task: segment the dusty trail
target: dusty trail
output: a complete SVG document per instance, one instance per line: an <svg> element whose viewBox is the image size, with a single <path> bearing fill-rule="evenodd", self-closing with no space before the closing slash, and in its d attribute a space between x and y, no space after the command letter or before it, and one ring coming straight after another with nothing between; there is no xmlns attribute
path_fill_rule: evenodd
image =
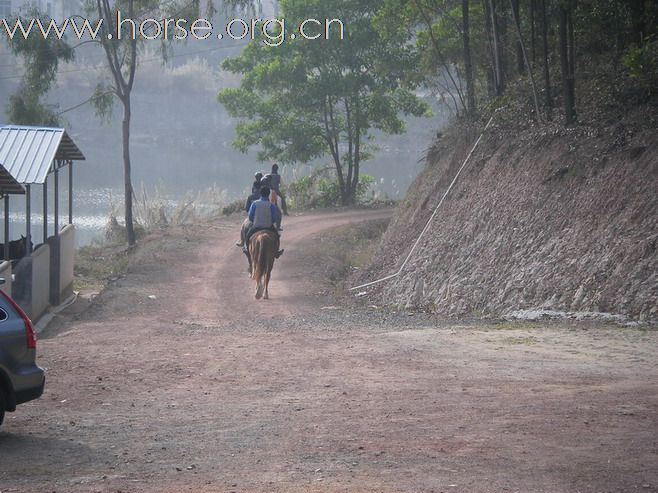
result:
<svg viewBox="0 0 658 493"><path fill-rule="evenodd" d="M186 304L189 320L206 325L228 325L238 323L247 318L254 320L285 317L315 312L326 301L317 297L309 287L304 270L308 266L300 266L298 262L299 241L311 239L319 233L343 225L367 220L374 220L391 217L391 210L379 211L313 214L284 218L281 246L286 252L275 264L270 288L271 300L254 303L255 284L247 281L246 258L234 244L237 238L234 227L231 234L219 236L217 243L207 243L199 252L192 271L183 280L184 291L198 294Z"/></svg>
<svg viewBox="0 0 658 493"><path fill-rule="evenodd" d="M389 211L354 211L293 217L284 224L285 256L275 265L270 301L255 302L243 255L236 246L238 220L224 220L179 232L163 232L158 239L142 244L127 276L108 288L82 316L56 319L39 343L40 363L49 369L45 396L9 415L0 433L0 492L147 492L302 491L587 492L658 491L658 372L656 331L591 325L525 325L442 322L426 317L356 309L318 295L321 288L308 274L322 266L302 261L302 243L337 225L385 217ZM339 305L339 310L321 310L327 304Z"/></svg>

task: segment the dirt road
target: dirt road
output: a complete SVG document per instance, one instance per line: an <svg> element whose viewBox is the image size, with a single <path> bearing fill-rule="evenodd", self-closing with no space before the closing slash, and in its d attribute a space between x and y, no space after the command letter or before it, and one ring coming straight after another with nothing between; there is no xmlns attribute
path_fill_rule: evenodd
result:
<svg viewBox="0 0 658 493"><path fill-rule="evenodd" d="M589 324L523 324L440 321L422 314L392 313L325 297L320 281L324 266L303 255L337 225L388 215L388 211L314 214L291 218L284 224L284 256L275 266L269 301L255 302L244 257L232 243L237 239L237 220L219 220L207 227L164 232L140 245L127 275L112 284L81 315L65 314L55 319L39 340L39 363L48 369L45 396L9 414L0 432L0 492L150 492L154 493L254 491L383 492L412 491L455 492L658 492L658 331Z"/></svg>

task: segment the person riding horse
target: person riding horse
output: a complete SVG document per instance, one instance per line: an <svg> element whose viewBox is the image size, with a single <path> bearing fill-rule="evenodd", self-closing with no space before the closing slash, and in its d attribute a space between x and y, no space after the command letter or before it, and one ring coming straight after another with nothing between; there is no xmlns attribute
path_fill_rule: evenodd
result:
<svg viewBox="0 0 658 493"><path fill-rule="evenodd" d="M258 196L263 185L262 184L263 173L259 171L255 173L255 180L252 185L252 195L254 195Z"/></svg>
<svg viewBox="0 0 658 493"><path fill-rule="evenodd" d="M263 173L259 171L255 173L255 180L252 185L251 194L247 198L245 206L245 211L248 215L248 213L253 202L259 199L261 186L261 181L263 177ZM246 243L245 237L246 233L252 225L252 224L248 217L244 221L241 228L241 232L240 241L236 242L236 246L243 247Z"/></svg>
<svg viewBox="0 0 658 493"><path fill-rule="evenodd" d="M286 203L285 198L280 189L281 185L281 175L278 174L278 164L274 163L271 168L271 172L264 177L269 183L267 186L277 194L281 199L281 208L284 215L288 215L287 207Z"/></svg>
<svg viewBox="0 0 658 493"><path fill-rule="evenodd" d="M272 164L271 172L262 177L261 184L263 186L267 186L271 191L271 195L270 200L279 208L283 215L288 215L287 207L284 196L282 194L280 189L281 183L281 175L278 174L278 164ZM281 215L276 225L279 230L282 230L281 225Z"/></svg>
<svg viewBox="0 0 658 493"><path fill-rule="evenodd" d="M265 230L271 230L276 234L277 244L279 240L279 233L275 225L280 219L280 214L278 209L274 204L269 201L270 189L267 187L262 187L260 191L260 198L252 203L248 213L248 217L252 224L245 236L245 242L243 247L243 251L247 256L251 266L251 259L249 255L249 242L252 235L258 231ZM277 251L275 257L278 258L285 251L282 249Z"/></svg>

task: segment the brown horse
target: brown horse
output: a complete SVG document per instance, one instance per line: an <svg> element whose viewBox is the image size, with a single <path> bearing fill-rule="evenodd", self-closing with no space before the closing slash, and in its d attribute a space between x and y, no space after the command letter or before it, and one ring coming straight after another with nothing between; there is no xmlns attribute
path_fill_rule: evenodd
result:
<svg viewBox="0 0 658 493"><path fill-rule="evenodd" d="M251 278L257 282L256 299L264 298L269 300L268 290L268 286L274 262L279 246L279 241L275 232L268 230L261 230L253 234L250 239L249 246L249 251L252 265L251 274Z"/></svg>

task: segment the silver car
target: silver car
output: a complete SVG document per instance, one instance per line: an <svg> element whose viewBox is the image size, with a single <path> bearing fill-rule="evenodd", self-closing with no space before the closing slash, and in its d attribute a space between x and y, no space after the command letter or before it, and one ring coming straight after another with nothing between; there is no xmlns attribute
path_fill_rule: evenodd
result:
<svg viewBox="0 0 658 493"><path fill-rule="evenodd" d="M0 425L2 424L6 410L13 413L17 405L40 397L44 391L45 377L43 369L36 365L36 335L29 319L11 297L0 291ZM0 278L0 285L6 281Z"/></svg>

